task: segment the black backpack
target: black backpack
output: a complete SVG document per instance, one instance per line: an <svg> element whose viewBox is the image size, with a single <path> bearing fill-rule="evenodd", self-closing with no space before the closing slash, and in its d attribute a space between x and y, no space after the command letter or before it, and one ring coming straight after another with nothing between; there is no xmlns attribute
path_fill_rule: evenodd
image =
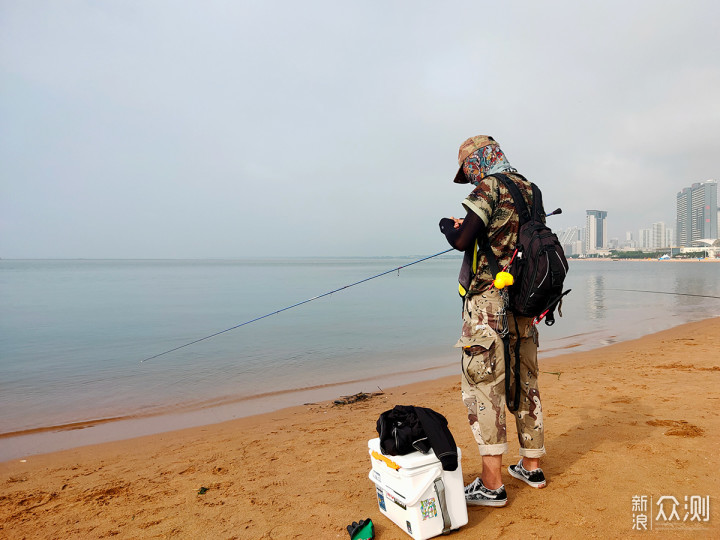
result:
<svg viewBox="0 0 720 540"><path fill-rule="evenodd" d="M494 176L503 183L512 195L515 207L519 215L520 226L515 253L508 269L515 281L509 289L509 307L513 314L535 318L536 323L545 318L546 325L551 326L555 322L554 311L560 301L570 290L562 292L563 283L569 268L565 255L556 235L541 221L544 214L541 191L531 182L533 197L532 213L515 182L504 174L495 173ZM507 407L513 412L518 411L521 393L520 386L520 339L516 341L514 355L516 360L514 381L515 387L514 395L511 394L511 357L509 336L505 335L503 339L505 354L505 386ZM489 240L485 237L483 249L488 259L488 263L494 277L500 270L497 260L489 244ZM518 324L515 318L516 332Z"/></svg>
<svg viewBox="0 0 720 540"><path fill-rule="evenodd" d="M514 181L505 175L497 173L494 176L503 183L512 195L515 207L519 215L520 226L515 254L507 271L513 275L514 283L509 289L510 309L514 314L536 318L538 322L544 318L546 325L551 326L555 322L554 311L560 301L571 290L562 291L564 280L569 268L563 249L557 237L541 218L544 214L541 192L535 184L531 183L533 198L532 212L528 207L520 191ZM491 270L495 276L499 270L497 261L491 250L486 250Z"/></svg>

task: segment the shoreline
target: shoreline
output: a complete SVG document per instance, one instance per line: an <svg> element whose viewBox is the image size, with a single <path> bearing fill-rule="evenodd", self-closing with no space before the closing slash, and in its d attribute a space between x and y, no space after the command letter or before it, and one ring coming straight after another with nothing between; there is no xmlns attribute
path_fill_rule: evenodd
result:
<svg viewBox="0 0 720 540"><path fill-rule="evenodd" d="M148 413L134 412L113 416L82 419L65 423L34 426L11 431L0 432L0 440L54 432L73 431L90 428L114 422L123 422L186 414L191 414L223 407L251 403L248 413L235 412L241 417L250 416L270 411L255 412L270 399L277 400L289 395L305 395L317 401L332 398L338 392L349 391L365 383L367 391L377 387L381 392L383 387L392 387L445 377L450 372L455 373L457 362L453 361L436 366L421 368L410 374L403 372L395 372L379 375L296 388L271 391L249 395L225 395L203 400L172 403L156 407ZM584 345L574 340L573 342L556 346L539 351L540 360L562 355L562 351L570 351ZM577 339L587 334L565 336L562 340ZM399 379L409 379L411 381L399 383ZM593 348L607 346L600 344ZM431 375L438 371L441 375ZM285 406L277 406L274 411ZM293 406L300 403L294 403L286 406ZM256 401L258 405L253 406Z"/></svg>
<svg viewBox="0 0 720 540"><path fill-rule="evenodd" d="M433 380L445 377L456 371L455 362L436 367L420 369L416 374L397 373L296 389L284 390L245 397L225 397L209 400L205 406L194 403L182 403L165 407L161 411L144 414L133 414L69 422L65 424L36 427L0 434L0 464L15 459L48 453L47 448L52 447L49 452L59 452L90 445L118 442L146 436L161 435L166 433L218 424L245 418L250 418L291 408L333 400L341 396Z"/></svg>
<svg viewBox="0 0 720 540"><path fill-rule="evenodd" d="M303 405L332 400L347 395L400 387L443 378L456 373L458 364L448 354L441 365L422 368L411 373L397 372L300 388L278 390L247 396L223 396L199 401L170 403L146 413L134 412L104 417L81 419L55 425L41 425L0 433L0 463L15 459L91 445L114 442L222 423ZM565 336L557 340L557 344L546 349L541 347L537 354L541 363L600 349L612 345L641 339L646 336L632 336L617 340L617 335L609 334L590 345L582 342L593 333ZM648 334L652 335L679 326L675 325Z"/></svg>
<svg viewBox="0 0 720 540"><path fill-rule="evenodd" d="M382 395L340 407L329 402L307 404L216 424L67 450L1 463L0 537L164 537L285 538L307 533L320 538L343 538L348 523L369 517L375 522L377 538L400 539L406 535L379 513L372 483L367 478L370 466L366 441L374 436L378 414L398 403L431 407L445 416L462 454L463 479L469 483L480 471L480 462L460 398L458 374L388 389ZM540 374L548 453L542 464L548 478L548 488L536 491L505 475L509 501L508 509L469 508L469 524L453 534L460 540L475 538L480 531L509 536L633 538L633 496L675 496L682 503L684 496L710 497L708 521L666 524L677 538L698 538L717 530L720 473L712 464L712 455L720 442L720 420L715 413L720 399L720 317L683 325L602 348L541 360ZM509 453L504 456L504 468L518 460L514 423L508 423Z"/></svg>

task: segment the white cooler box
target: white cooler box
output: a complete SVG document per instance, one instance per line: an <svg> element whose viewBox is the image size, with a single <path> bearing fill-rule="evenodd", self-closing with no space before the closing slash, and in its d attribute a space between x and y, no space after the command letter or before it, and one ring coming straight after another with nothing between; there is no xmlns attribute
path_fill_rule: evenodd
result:
<svg viewBox="0 0 720 540"><path fill-rule="evenodd" d="M468 518L460 460L461 455L458 447L458 468L454 471L444 471L440 462L432 450L427 454L416 452L400 456L386 456L381 453L379 437L368 441L368 445L372 466L369 476L370 480L375 484L378 503L381 512L416 540L428 539L459 528L468 523Z"/></svg>

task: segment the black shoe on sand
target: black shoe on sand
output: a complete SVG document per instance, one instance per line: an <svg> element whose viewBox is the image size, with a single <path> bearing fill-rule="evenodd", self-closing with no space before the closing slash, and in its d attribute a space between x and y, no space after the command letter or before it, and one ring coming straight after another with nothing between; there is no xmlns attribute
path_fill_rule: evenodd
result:
<svg viewBox="0 0 720 540"><path fill-rule="evenodd" d="M476 478L472 483L465 487L465 497L467 505L475 505L501 507L506 505L507 501L507 497L504 485L494 490L490 490L484 486L480 478Z"/></svg>
<svg viewBox="0 0 720 540"><path fill-rule="evenodd" d="M538 468L531 471L526 470L523 466L522 457L517 465L510 465L508 469L509 474L535 488L544 488L546 485L546 481L542 469Z"/></svg>

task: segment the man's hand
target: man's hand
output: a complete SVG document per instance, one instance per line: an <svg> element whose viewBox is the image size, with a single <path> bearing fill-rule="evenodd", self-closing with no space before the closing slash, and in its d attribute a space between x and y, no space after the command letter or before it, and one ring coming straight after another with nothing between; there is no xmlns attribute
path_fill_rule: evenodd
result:
<svg viewBox="0 0 720 540"><path fill-rule="evenodd" d="M475 212L470 212L463 218L442 218L439 223L440 230L445 236L449 244L456 249L462 251L472 248L477 239L485 235L485 227L480 217Z"/></svg>

